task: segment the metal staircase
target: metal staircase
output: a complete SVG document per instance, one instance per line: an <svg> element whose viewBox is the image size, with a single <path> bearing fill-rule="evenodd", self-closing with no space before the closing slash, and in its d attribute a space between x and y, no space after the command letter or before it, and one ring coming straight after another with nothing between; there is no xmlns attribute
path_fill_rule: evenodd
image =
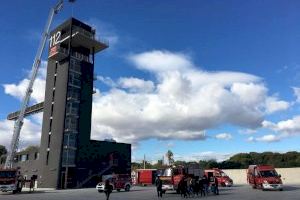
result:
<svg viewBox="0 0 300 200"><path fill-rule="evenodd" d="M116 165L112 163L114 162L110 162L108 166L101 170L99 173L93 174L88 177L83 181L81 183L77 184L77 187L75 188L81 188L93 178L97 176L99 176L99 177L103 175L106 171L110 169L114 166Z"/></svg>

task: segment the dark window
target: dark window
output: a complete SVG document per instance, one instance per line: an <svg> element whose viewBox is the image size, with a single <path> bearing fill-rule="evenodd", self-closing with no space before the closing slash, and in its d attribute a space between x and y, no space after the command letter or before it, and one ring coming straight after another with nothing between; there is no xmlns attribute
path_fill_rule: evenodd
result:
<svg viewBox="0 0 300 200"><path fill-rule="evenodd" d="M51 132L52 126L52 119L51 117L50 122L49 132Z"/></svg>
<svg viewBox="0 0 300 200"><path fill-rule="evenodd" d="M47 149L46 161L46 165L48 165L49 155L49 151Z"/></svg>
<svg viewBox="0 0 300 200"><path fill-rule="evenodd" d="M37 152L35 152L34 156L34 160L38 160L39 158L39 153Z"/></svg>
<svg viewBox="0 0 300 200"><path fill-rule="evenodd" d="M49 134L48 137L48 149L50 146L51 138L51 134Z"/></svg>

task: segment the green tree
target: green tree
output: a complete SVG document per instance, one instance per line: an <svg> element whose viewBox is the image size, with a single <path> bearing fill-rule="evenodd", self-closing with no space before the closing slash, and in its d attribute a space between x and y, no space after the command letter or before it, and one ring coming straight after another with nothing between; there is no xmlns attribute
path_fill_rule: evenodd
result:
<svg viewBox="0 0 300 200"><path fill-rule="evenodd" d="M174 156L172 151L170 150L168 150L166 154L167 160L168 158L168 163L169 165L173 165L174 164L174 160L173 156Z"/></svg>

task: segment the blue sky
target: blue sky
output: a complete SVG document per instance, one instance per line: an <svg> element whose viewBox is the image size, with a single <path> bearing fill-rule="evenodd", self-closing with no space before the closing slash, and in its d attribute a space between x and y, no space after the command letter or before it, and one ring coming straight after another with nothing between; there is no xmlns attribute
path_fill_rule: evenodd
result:
<svg viewBox="0 0 300 200"><path fill-rule="evenodd" d="M256 151L280 151L300 150L300 119L299 115L300 89L300 48L299 1L200 1L196 0L184 1L175 0L157 1L124 0L98 1L94 0L84 1L78 0L73 6L66 4L53 23L54 27L73 15L77 18L95 27L99 38L104 38L110 40L110 48L96 55L96 73L98 77L95 86L97 93L94 97L93 126L93 139L113 138L120 142L131 142L133 146L133 160L142 160L144 153L150 161L158 160L169 148L174 152L175 158L189 160L214 158L221 161L234 153ZM57 1L24 1L19 0L2 3L0 9L0 56L2 72L0 76L0 143L7 146L12 132L13 125L5 120L7 114L18 109L20 105L20 101L40 38L50 7ZM41 114L27 119L22 132L21 146L32 144L38 144L41 124ZM42 70L35 85L32 102L42 101L46 62L43 62ZM48 58L45 52L43 59Z"/></svg>

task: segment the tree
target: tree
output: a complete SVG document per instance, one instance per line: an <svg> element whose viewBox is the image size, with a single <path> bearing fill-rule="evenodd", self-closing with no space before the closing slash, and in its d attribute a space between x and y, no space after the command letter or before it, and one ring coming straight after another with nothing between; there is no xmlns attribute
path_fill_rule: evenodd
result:
<svg viewBox="0 0 300 200"><path fill-rule="evenodd" d="M7 154L7 150L5 146L1 145L0 146L0 157L3 155Z"/></svg>
<svg viewBox="0 0 300 200"><path fill-rule="evenodd" d="M168 158L168 163L169 165L173 165L174 164L174 160L173 156L174 156L172 151L170 150L168 150L166 154L167 160Z"/></svg>

